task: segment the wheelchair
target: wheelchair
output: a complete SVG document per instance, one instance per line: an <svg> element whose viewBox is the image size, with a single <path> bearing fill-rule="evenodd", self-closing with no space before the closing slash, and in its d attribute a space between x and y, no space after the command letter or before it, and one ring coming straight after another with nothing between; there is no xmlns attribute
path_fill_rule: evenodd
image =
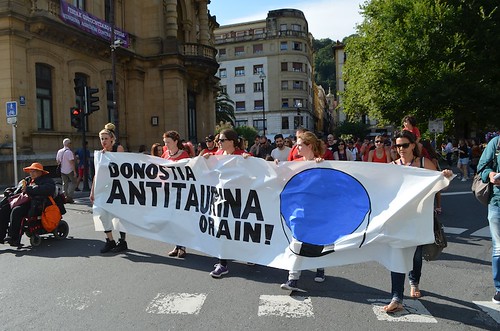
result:
<svg viewBox="0 0 500 331"><path fill-rule="evenodd" d="M69 226L67 222L63 219L63 215L67 212L64 206L66 199L61 189L56 183L56 191L54 195L54 200L59 209L61 213L61 218L59 222L57 227L51 232L46 231L43 227L41 223L41 215L34 216L30 217L24 217L22 227L22 232L29 238L31 246L35 247L40 245L42 240L43 236L48 235L53 235L51 236L58 240L64 239L68 236L69 232Z"/></svg>

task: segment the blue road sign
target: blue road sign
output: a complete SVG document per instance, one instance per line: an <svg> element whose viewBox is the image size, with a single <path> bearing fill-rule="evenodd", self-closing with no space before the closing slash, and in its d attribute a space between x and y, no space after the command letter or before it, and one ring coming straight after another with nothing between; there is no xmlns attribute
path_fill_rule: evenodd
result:
<svg viewBox="0 0 500 331"><path fill-rule="evenodd" d="M15 101L9 101L11 102L6 102L6 114L7 118L12 117L16 117L17 115L17 102Z"/></svg>

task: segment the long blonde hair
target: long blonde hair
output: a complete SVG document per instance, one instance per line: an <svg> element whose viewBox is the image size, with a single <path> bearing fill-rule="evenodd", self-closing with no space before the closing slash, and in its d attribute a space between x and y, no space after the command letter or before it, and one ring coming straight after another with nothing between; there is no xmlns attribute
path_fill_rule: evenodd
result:
<svg viewBox="0 0 500 331"><path fill-rule="evenodd" d="M310 145L314 154L315 157L323 157L323 156L325 152L325 146L322 140L318 139L316 135L309 131L305 131L307 132L300 133L297 138L300 138L305 145Z"/></svg>

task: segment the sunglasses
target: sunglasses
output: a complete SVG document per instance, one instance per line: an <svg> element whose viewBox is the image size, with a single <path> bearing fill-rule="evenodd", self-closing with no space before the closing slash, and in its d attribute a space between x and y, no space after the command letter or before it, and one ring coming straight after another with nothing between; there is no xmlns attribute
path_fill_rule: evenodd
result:
<svg viewBox="0 0 500 331"><path fill-rule="evenodd" d="M218 142L222 143L229 140L230 139L219 139Z"/></svg>
<svg viewBox="0 0 500 331"><path fill-rule="evenodd" d="M401 144L395 144L396 149L397 148L401 148L406 149L410 146L410 143L405 143Z"/></svg>
<svg viewBox="0 0 500 331"><path fill-rule="evenodd" d="M376 140L375 143L382 143L382 141L380 140Z"/></svg>

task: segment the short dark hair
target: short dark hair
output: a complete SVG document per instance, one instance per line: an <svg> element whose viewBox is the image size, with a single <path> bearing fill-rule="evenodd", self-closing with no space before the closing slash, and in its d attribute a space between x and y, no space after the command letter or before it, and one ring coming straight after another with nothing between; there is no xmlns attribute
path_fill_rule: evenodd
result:
<svg viewBox="0 0 500 331"><path fill-rule="evenodd" d="M275 141L280 138L283 139L284 139L283 135L281 134L276 134L274 137L274 139Z"/></svg>

